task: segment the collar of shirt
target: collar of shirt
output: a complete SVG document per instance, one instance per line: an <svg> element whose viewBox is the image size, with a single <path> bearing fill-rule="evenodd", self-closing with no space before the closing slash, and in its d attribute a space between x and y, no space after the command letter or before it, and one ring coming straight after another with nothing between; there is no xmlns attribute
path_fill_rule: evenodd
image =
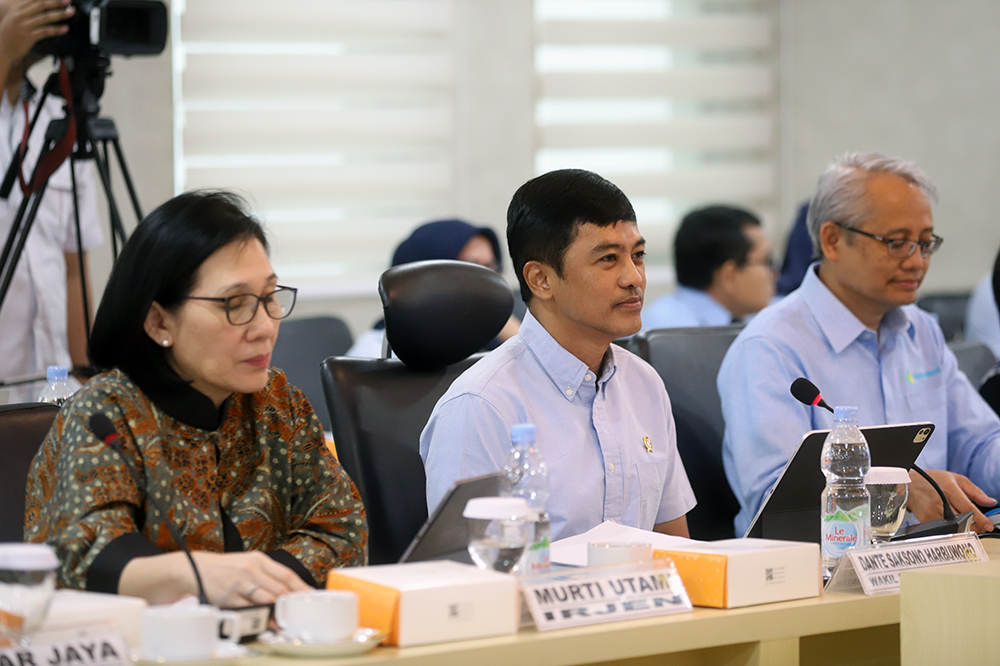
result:
<svg viewBox="0 0 1000 666"><path fill-rule="evenodd" d="M133 379L132 381L141 389L157 407L172 418L202 430L216 431L224 424L232 397L228 397L220 407L216 407L210 398L179 378L174 382L152 384L147 382L147 386L143 386Z"/></svg>
<svg viewBox="0 0 1000 666"><path fill-rule="evenodd" d="M519 330L519 335L538 362L546 374L566 400L572 401L584 382L594 382L594 377L588 366L559 344L551 335L528 311ZM615 373L617 369L614 352L613 343L603 357L601 374L596 383L602 389Z"/></svg>
<svg viewBox="0 0 1000 666"><path fill-rule="evenodd" d="M707 292L683 286L677 286L675 293L676 298L690 307L704 326L722 326L731 324L733 320L732 313Z"/></svg>
<svg viewBox="0 0 1000 666"><path fill-rule="evenodd" d="M852 313L822 281L818 275L819 261L809 267L801 287L803 298L819 325L821 330L835 353L839 353L865 333L870 330ZM884 316L880 326L881 337L891 337L905 330L911 338L915 335L915 328L904 309L897 307L890 311Z"/></svg>

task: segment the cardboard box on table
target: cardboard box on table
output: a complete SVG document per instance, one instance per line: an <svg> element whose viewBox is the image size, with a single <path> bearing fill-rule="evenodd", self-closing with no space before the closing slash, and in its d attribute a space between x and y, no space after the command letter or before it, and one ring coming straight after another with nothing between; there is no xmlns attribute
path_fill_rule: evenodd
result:
<svg viewBox="0 0 1000 666"><path fill-rule="evenodd" d="M819 596L822 586L819 544L759 539L728 539L711 542L690 541L682 545L672 545L667 548L654 548L654 557L670 557L675 564L693 605L721 608L731 608Z"/></svg>
<svg viewBox="0 0 1000 666"><path fill-rule="evenodd" d="M450 561L427 562L335 569L328 574L327 588L355 591L359 596L359 619L362 626L380 629L388 634L386 644L400 647L516 633L519 624L520 608L517 579L513 576Z"/></svg>

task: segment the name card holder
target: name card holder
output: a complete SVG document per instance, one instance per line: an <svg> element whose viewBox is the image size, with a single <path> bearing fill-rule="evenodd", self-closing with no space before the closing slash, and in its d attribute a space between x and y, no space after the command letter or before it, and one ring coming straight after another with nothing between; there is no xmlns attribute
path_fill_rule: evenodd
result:
<svg viewBox="0 0 1000 666"><path fill-rule="evenodd" d="M973 531L960 534L927 537L887 543L860 549L855 548L847 551L838 563L826 587L826 591L849 592L861 588L866 596L896 593L900 590L900 571L926 568L950 564L990 560L976 535Z"/></svg>
<svg viewBox="0 0 1000 666"><path fill-rule="evenodd" d="M521 578L521 589L536 626L541 631L688 611L692 611L692 605L676 568L671 560L667 558L634 564L580 569Z"/></svg>
<svg viewBox="0 0 1000 666"><path fill-rule="evenodd" d="M120 635L108 633L109 634L85 635L44 642L31 641L28 645L9 646L0 648L0 666L132 666L133 662L131 652Z"/></svg>

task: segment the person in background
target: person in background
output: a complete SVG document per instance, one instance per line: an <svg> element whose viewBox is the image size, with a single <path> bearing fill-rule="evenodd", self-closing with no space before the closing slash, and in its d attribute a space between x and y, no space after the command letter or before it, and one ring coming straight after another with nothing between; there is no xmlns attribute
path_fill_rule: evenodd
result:
<svg viewBox="0 0 1000 666"><path fill-rule="evenodd" d="M692 211L683 218L674 240L674 262L678 286L674 293L660 298L648 307L643 314L643 329L676 327L720 326L738 322L768 305L774 295L775 278L771 264L771 245L757 217L743 209L726 206L711 206Z"/></svg>
<svg viewBox="0 0 1000 666"><path fill-rule="evenodd" d="M994 269L994 275L987 274L978 282L970 297L967 307L963 332L963 339L981 341L988 346L996 357L1000 360L1000 314L994 292L996 276Z"/></svg>
<svg viewBox="0 0 1000 666"><path fill-rule="evenodd" d="M426 469L428 509L432 512L454 481L500 470L511 448L511 425L533 422L537 429L537 446L548 466L551 494L546 504L553 540L580 534L608 520L643 529L687 537L686 515L696 502L676 447L676 431L663 381L650 366L612 342L640 330L642 301L645 287L644 240L639 232L631 203L619 188L596 174L580 170L560 170L534 178L517 189L508 208L507 243L528 310L519 333L463 373L437 403L420 438L420 453Z"/></svg>
<svg viewBox="0 0 1000 666"><path fill-rule="evenodd" d="M364 509L354 484L325 445L321 424L303 394L268 364L281 320L292 312L296 290L280 285L270 263L265 232L236 196L221 192L187 192L163 204L142 220L126 244L112 272L96 317L90 349L93 361L102 371L64 404L31 467L26 492L25 539L50 544L59 556L58 585L64 587L142 597L153 603L169 603L197 592L193 571L165 524L174 523L193 553L212 605L231 606L271 603L283 593L324 585L328 569L366 563L367 528ZM114 423L124 454L146 482L138 487L123 460L89 429L94 413L104 414ZM168 513L163 516L148 500L154 492Z"/></svg>
<svg viewBox="0 0 1000 666"><path fill-rule="evenodd" d="M51 175L8 292L0 310L0 381L32 376L44 376L48 365L60 365L70 368L88 365L81 264L86 268L86 251L101 243L95 183L91 164L83 162L75 166L80 218L79 245L75 223L69 160L65 162ZM57 23L73 15L75 9L69 0L0 0L0 81L4 81L0 99L0 180L7 171L23 140L26 122L37 111L40 95L25 75L28 68L41 58L30 50L39 40L64 34L67 25ZM33 173L50 121L65 116L60 99L50 96L42 107L35 129L31 134L21 169L26 179ZM0 199L0 245L6 240L24 195L17 182L7 200ZM0 402L35 402L45 385L45 381L0 388Z"/></svg>
<svg viewBox="0 0 1000 666"><path fill-rule="evenodd" d="M805 202L799 208L792 228L788 236L784 256L777 280L776 287L777 294L781 297L788 295L800 286L810 265L816 260L807 225L808 208L809 204Z"/></svg>
<svg viewBox="0 0 1000 666"><path fill-rule="evenodd" d="M500 273L502 266L500 245L496 233L488 227L476 227L462 220L451 219L426 223L420 226L396 248L391 262L393 267L418 261L445 259L463 261L480 265ZM372 329L359 336L346 355L356 357L381 358L384 338L384 320L379 320ZM488 349L493 349L517 333L520 322L513 314Z"/></svg>
<svg viewBox="0 0 1000 666"><path fill-rule="evenodd" d="M984 377L980 387L980 394L995 412L1000 416L1000 358L996 366ZM993 297L994 312L1000 312L1000 252L998 252L994 265L992 274L989 278L990 292ZM995 315L995 323L1000 324L1000 315Z"/></svg>
<svg viewBox="0 0 1000 666"><path fill-rule="evenodd" d="M821 389L828 404L858 406L860 426L929 421L938 427L916 462L938 481L956 512L974 511L976 530L991 530L991 522L975 507L995 505L989 494L1000 492L1000 422L959 369L935 318L912 304L942 239L935 234L930 200L937 195L931 181L914 163L873 153L849 153L835 160L823 173L809 207L809 231L820 261L810 267L800 288L753 319L739 335L726 354L717 381L725 425L723 456L727 477L742 508L735 521L736 533L743 534L805 432L832 427L832 414L800 403L788 391L793 380L804 376ZM908 506L921 522L941 516L942 503L928 482L913 472Z"/></svg>

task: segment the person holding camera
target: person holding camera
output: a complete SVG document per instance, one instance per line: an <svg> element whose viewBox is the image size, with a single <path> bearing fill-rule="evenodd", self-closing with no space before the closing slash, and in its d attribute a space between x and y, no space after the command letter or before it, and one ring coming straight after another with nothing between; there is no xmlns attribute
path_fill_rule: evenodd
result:
<svg viewBox="0 0 1000 666"><path fill-rule="evenodd" d="M80 224L78 244L70 166L66 161L51 176L6 297L0 309L0 381L27 376L43 376L48 365L88 366L80 262L86 266L86 250L101 244L96 201L96 184L89 164L78 164L75 168ZM49 121L64 117L63 100L49 96L42 108L36 125L25 144L25 130L39 105L40 94L26 77L27 69L42 57L31 51L38 41L67 33L64 21L76 12L70 0L0 0L0 80L4 81L0 99L0 178L6 173L16 153L26 147L21 169L24 181L30 178L41 151ZM16 182L7 200L0 199L0 244L6 241L25 192L21 184ZM0 402L27 402L36 400L45 382L35 382L0 390Z"/></svg>

